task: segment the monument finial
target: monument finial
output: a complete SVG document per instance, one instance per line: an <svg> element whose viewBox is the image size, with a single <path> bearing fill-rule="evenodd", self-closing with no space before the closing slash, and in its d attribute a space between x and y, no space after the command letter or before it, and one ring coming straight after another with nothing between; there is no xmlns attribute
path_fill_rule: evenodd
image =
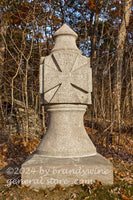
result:
<svg viewBox="0 0 133 200"><path fill-rule="evenodd" d="M78 36L67 24L65 24L54 33L53 37L56 37L60 35L71 35L75 37L76 37L77 40Z"/></svg>
<svg viewBox="0 0 133 200"><path fill-rule="evenodd" d="M77 48L76 41L77 37L78 39L78 35L67 25L65 24L55 32L53 36L55 41L55 45L53 49L52 48L52 52L56 51L67 50L78 52L80 55L81 53L81 51Z"/></svg>

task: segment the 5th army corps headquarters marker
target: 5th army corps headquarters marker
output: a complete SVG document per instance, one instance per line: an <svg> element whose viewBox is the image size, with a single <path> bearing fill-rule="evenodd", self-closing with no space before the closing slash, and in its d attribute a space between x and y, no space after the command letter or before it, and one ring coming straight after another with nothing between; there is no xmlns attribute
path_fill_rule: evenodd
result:
<svg viewBox="0 0 133 200"><path fill-rule="evenodd" d="M40 70L40 83L41 103L44 104L49 116L49 124L46 133L43 138L36 151L22 164L22 177L21 175L22 185L31 186L35 188L40 188L53 187L57 184L64 186L68 186L72 184L80 184L85 183L90 184L98 180L105 184L113 184L113 168L112 164L102 156L96 152L96 149L85 130L83 122L83 117L88 104L91 104L92 80L92 71L90 67L90 59L82 55L76 44L77 34L65 24L54 33L55 45L49 56L41 57Z"/></svg>

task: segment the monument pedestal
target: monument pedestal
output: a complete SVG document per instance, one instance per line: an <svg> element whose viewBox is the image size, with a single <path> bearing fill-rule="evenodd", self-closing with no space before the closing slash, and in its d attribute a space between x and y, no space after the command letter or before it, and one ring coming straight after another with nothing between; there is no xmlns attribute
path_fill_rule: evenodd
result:
<svg viewBox="0 0 133 200"><path fill-rule="evenodd" d="M56 184L60 184L62 186L66 187L71 185L72 184L91 184L97 180L100 181L105 184L113 184L113 167L111 163L102 156L98 154L92 156L80 157L66 158L46 157L41 155L35 154L33 156L22 165L22 185L31 186L34 188L44 188L55 187Z"/></svg>
<svg viewBox="0 0 133 200"><path fill-rule="evenodd" d="M71 157L78 157L82 156L82 157L90 155L95 155L96 153L96 149L92 142L88 136L84 127L83 118L85 112L87 107L86 105L76 104L56 104L54 105L50 105L46 107L47 111L49 115L49 122L48 126L47 131L38 148L37 149L37 154L42 155L48 157Z"/></svg>
<svg viewBox="0 0 133 200"><path fill-rule="evenodd" d="M100 155L96 153L96 150L85 130L83 122L83 116L86 110L86 105L66 104L58 104L56 105L51 105L47 107L50 119L48 129L42 140L35 153L28 158L26 162L22 166L22 185L31 186L36 188L40 188L53 187L57 184L64 186L68 186L72 184L79 184L83 183L90 184L97 180L98 180L106 184L113 184L113 167L111 163Z"/></svg>

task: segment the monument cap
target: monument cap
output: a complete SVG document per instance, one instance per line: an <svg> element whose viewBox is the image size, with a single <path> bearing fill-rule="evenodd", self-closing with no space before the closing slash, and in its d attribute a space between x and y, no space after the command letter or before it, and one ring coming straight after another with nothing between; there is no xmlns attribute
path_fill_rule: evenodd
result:
<svg viewBox="0 0 133 200"><path fill-rule="evenodd" d="M78 48L76 44L76 40L78 37L78 35L67 25L65 24L55 32L53 36L55 43L55 45L51 52L59 51L64 50L76 52L79 54L81 54L81 52Z"/></svg>
<svg viewBox="0 0 133 200"><path fill-rule="evenodd" d="M60 35L71 35L75 37L76 37L77 40L78 36L68 25L65 24L55 32L53 36L54 38Z"/></svg>

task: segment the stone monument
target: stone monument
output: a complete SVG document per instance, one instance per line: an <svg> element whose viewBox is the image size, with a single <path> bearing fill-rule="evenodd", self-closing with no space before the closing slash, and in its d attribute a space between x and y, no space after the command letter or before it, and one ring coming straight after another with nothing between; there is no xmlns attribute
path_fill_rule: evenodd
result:
<svg viewBox="0 0 133 200"><path fill-rule="evenodd" d="M82 55L76 44L77 34L65 24L60 28L54 33L55 45L49 56L43 57L41 58L40 69L40 86L41 100L49 114L49 123L47 131L37 149L22 165L22 176L21 174L22 185L31 186L35 188L40 188L53 187L57 184L64 186L68 186L72 184L79 184L83 183L90 184L97 180L98 180L106 184L113 184L113 167L111 163L95 151L96 149L85 130L83 122L83 117L87 107L87 104L91 104L92 80L92 71L90 67L90 59Z"/></svg>

